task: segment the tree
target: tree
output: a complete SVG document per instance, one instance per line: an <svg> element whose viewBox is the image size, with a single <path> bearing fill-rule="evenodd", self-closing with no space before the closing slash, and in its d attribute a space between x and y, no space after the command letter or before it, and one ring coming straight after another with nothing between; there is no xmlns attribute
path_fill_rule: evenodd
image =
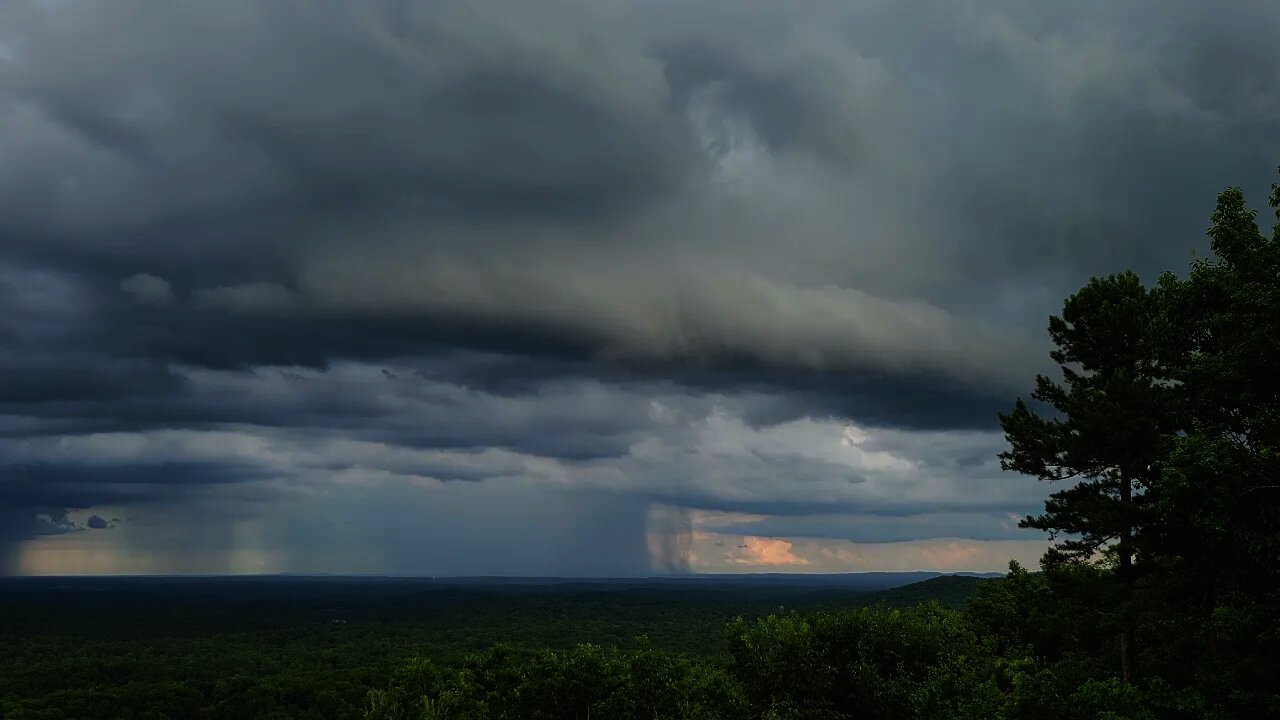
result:
<svg viewBox="0 0 1280 720"><path fill-rule="evenodd" d="M1055 483L1075 481L1070 487L1051 493L1042 515L1024 518L1020 526L1048 531L1053 539L1066 535L1044 558L1047 567L1065 563L1113 563L1119 592L1112 613L1119 625L1122 678L1130 684L1135 676L1133 597L1134 566L1157 475L1154 466L1163 456L1172 424L1165 407L1168 385L1167 370L1160 364L1159 339L1154 335L1159 299L1131 272L1094 279L1067 300L1061 316L1050 317L1049 333L1056 347L1049 356L1061 366L1062 384L1040 374L1031 397L1056 413L1050 417L1041 416L1019 398L1012 412L999 415L1010 449L1000 454L1002 467Z"/></svg>
<svg viewBox="0 0 1280 720"><path fill-rule="evenodd" d="M997 662L962 614L931 601L907 610L868 608L816 612L802 615L791 611L749 622L740 618L730 626L732 669L759 717L795 720L859 719L984 720L1003 717L1004 699L998 687Z"/></svg>
<svg viewBox="0 0 1280 720"><path fill-rule="evenodd" d="M1220 193L1208 232L1213 256L1197 260L1185 280L1166 273L1160 280L1167 359L1176 385L1176 404L1184 432L1175 438L1162 471L1162 494L1157 511L1166 521L1157 543L1159 559L1170 577L1167 595L1172 604L1190 605L1185 613L1201 630L1202 647L1196 656L1205 676L1218 676L1217 696L1230 697L1234 716L1259 716L1280 711L1280 697L1271 689L1280 661L1274 640L1280 635L1276 620L1280 607L1280 461L1280 261L1280 223L1265 237L1239 187ZM1273 185L1269 203L1280 220L1280 187Z"/></svg>
<svg viewBox="0 0 1280 720"><path fill-rule="evenodd" d="M1280 495L1280 353L1280 222L1274 227L1272 238L1265 237L1256 224L1257 211L1248 208L1241 189L1233 187L1219 195L1209 232L1214 257L1196 260L1188 279L1181 281L1166 273L1160 280L1167 300L1165 325L1171 336L1182 340L1171 349L1169 363L1174 368L1187 431L1178 449L1184 450L1184 462L1212 453L1215 468L1230 467L1230 501L1238 522L1249 520L1250 510L1276 506ZM1272 185L1270 203L1280 220L1280 187ZM1266 569L1273 569L1275 554L1266 559ZM1235 503L1243 499L1248 507Z"/></svg>
<svg viewBox="0 0 1280 720"><path fill-rule="evenodd" d="M1062 315L1049 320L1055 360L1063 368L1061 384L1038 376L1033 397L1050 413L1043 417L1021 400L1001 421L1011 448L1000 456L1004 468L1071 485L1050 495L1042 515L1025 519L1022 525L1067 536L1045 556L1046 586L1054 604L1079 606L1079 583L1054 569L1098 566L1112 593L1092 593L1111 605L1119 626L1122 679L1131 684L1136 672L1135 634L1143 633L1142 662L1150 706L1179 717L1280 717L1280 697L1274 683L1280 664L1280 408L1280 223L1267 237L1238 187L1220 193L1208 232L1213 255L1195 261L1185 279L1166 272L1154 290L1147 291L1131 272L1094 280L1066 301ZM1013 598L987 597L979 618L1026 635L1027 629L1003 619ZM1052 659L1055 642L1033 642L1038 657ZM1270 203L1280 220L1280 187L1273 184ZM1100 678L1090 692L1110 698L1110 686Z"/></svg>

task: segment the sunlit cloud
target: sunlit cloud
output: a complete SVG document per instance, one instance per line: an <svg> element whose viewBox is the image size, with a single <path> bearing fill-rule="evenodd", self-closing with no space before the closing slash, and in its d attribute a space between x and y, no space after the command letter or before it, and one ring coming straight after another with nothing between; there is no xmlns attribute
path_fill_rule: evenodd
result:
<svg viewBox="0 0 1280 720"><path fill-rule="evenodd" d="M799 565L809 565L809 560L798 556L792 551L793 545L789 540L775 538L745 537L743 541L743 558L735 557L730 560L737 564L760 567Z"/></svg>
<svg viewBox="0 0 1280 720"><path fill-rule="evenodd" d="M1033 568L1048 547L1047 540L978 541L958 538L879 543L855 543L848 541L814 538L769 538L708 534L695 536L693 555L698 561L690 568L696 572L775 572L835 573L927 570L945 572L1001 572L1006 570L1011 559Z"/></svg>

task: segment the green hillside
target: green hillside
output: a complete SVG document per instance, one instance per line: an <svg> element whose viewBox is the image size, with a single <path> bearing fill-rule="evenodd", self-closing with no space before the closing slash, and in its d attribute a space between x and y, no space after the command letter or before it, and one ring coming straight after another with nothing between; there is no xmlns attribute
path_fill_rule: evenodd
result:
<svg viewBox="0 0 1280 720"><path fill-rule="evenodd" d="M927 601L933 600L948 608L962 609L968 601L976 595L979 586L992 578L969 575L946 575L870 594L866 599L868 605L882 604L896 608L905 608L914 606Z"/></svg>

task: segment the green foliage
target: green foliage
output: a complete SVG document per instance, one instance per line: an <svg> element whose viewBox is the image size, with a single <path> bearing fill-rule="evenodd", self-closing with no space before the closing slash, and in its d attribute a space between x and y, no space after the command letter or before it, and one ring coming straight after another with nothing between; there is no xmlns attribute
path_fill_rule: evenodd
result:
<svg viewBox="0 0 1280 720"><path fill-rule="evenodd" d="M1114 677L1103 680L1091 680L1083 684L1071 695L1070 702L1075 716L1100 720L1155 720L1155 716L1147 709L1143 694L1134 686L1124 684Z"/></svg>
<svg viewBox="0 0 1280 720"><path fill-rule="evenodd" d="M1130 273L1093 280L1067 301L1062 316L1049 320L1055 361L1062 365L1063 384L1039 377L1033 396L1056 414L1044 418L1021 401L1001 421L1011 448L1001 455L1004 467L1050 481L1071 480L1074 484L1049 496L1045 513L1024 523L1063 536L1046 558L1041 580L1015 570L1004 584L982 589L972 608L973 617L1010 653L1019 647L1045 666L1036 680L1090 718L1256 718L1280 716L1278 628L1280 609L1280 371L1280 224L1264 236L1238 187L1219 194L1208 232L1213 256L1196 259L1185 279L1166 272L1149 291ZM1105 639L1108 633L1122 636L1119 664ZM1270 201L1280 219L1280 189L1273 185Z"/></svg>
<svg viewBox="0 0 1280 720"><path fill-rule="evenodd" d="M526 718L530 720L558 720L566 718L643 718L692 720L747 717L740 689L722 667L700 663L646 647L626 652L584 644L567 651L546 651L528 654L500 645L468 657L460 669L444 673L431 672L428 683L394 684L390 689L371 692L365 720L435 719L480 720L491 718ZM415 679L426 677L415 672Z"/></svg>
<svg viewBox="0 0 1280 720"><path fill-rule="evenodd" d="M936 597L958 607L982 580L967 577L874 593L790 584L605 585L507 588L438 586L422 580L135 580L75 580L70 591L54 588L63 581L4 580L0 588L0 718L360 718L371 702L405 708L404 697L421 698L462 665L468 656L505 642L520 656L590 644L626 652L648 648L701 664L726 660L729 644L723 629L735 616L760 617L785 604L796 608L833 607L880 603L901 604ZM704 693L723 692L723 674L694 674L689 677L708 685Z"/></svg>
<svg viewBox="0 0 1280 720"><path fill-rule="evenodd" d="M1090 613L1119 636L1120 664L1126 683L1136 676L1136 612L1134 556L1142 554L1158 493L1159 462L1169 446L1175 427L1168 368L1164 366L1159 322L1162 294L1147 290L1132 271L1094 279L1065 301L1063 315L1050 317L1049 332L1056 347L1049 355L1061 367L1062 384L1038 375L1032 398L1047 405L1056 415L1043 418L1019 398L1012 413L999 415L1010 449L1000 454L1002 467L1052 482L1072 481L1070 486L1049 494L1043 515L1025 518L1019 525L1048 531L1058 542L1045 557L1045 568L1065 573L1069 566L1114 565L1116 582L1100 586Z"/></svg>
<svg viewBox="0 0 1280 720"><path fill-rule="evenodd" d="M1179 625L1184 642L1170 648L1165 676L1177 687L1198 687L1210 705L1234 717L1266 717L1280 714L1280 699L1275 678L1280 669L1277 622L1280 612L1280 425L1280 251L1280 223L1269 238L1263 234L1239 187L1220 193L1208 233L1214 256L1194 261L1190 274L1182 281L1167 273L1159 280L1167 300L1163 320L1170 339L1166 352L1177 382L1178 414L1182 431L1163 464L1162 493L1158 510L1165 523L1151 561L1161 569L1166 626ZM1273 184L1270 204L1280 219L1280 190Z"/></svg>
<svg viewBox="0 0 1280 720"><path fill-rule="evenodd" d="M987 717L1000 704L992 658L962 615L931 603L909 610L865 609L803 616L793 613L774 615L754 623L739 620L731 626L733 667L753 704L771 717L803 719L814 718L952 718Z"/></svg>
<svg viewBox="0 0 1280 720"><path fill-rule="evenodd" d="M1011 449L1001 454L1002 467L1052 482L1075 481L1069 487L1053 492L1045 503L1046 513L1023 520L1023 526L1066 535L1050 559L1089 562L1110 542L1119 540L1128 553L1134 536L1143 527L1156 462L1162 455L1172 426L1167 412L1166 370L1158 361L1158 338L1154 332L1159 296L1145 289L1134 272L1094 279L1067 300L1061 317L1050 317L1049 332L1057 348L1049 355L1060 365L1063 383L1038 375L1032 398L1052 408L1056 416L1042 417L1020 399L1012 412L999 416Z"/></svg>
<svg viewBox="0 0 1280 720"><path fill-rule="evenodd" d="M963 614L931 603L907 610L880 608L800 613L784 612L753 621L738 619L728 626L732 658L727 662L696 662L643 645L628 652L583 644L571 650L522 654L502 645L468 657L460 669L442 674L421 661L410 664L390 688L371 693L365 716L369 720L412 718L528 718L532 720L559 718L756 718L981 719L1005 717L1008 700L999 687L1000 662Z"/></svg>

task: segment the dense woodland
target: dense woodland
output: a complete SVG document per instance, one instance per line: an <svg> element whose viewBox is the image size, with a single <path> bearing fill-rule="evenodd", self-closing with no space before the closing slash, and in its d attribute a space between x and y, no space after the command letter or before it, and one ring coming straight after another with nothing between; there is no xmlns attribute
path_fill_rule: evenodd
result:
<svg viewBox="0 0 1280 720"><path fill-rule="evenodd" d="M0 718L360 718L371 691L397 684L394 676L414 657L429 658L438 668L460 668L467 656L502 643L518 651L569 650L580 643L632 651L643 643L672 657L714 663L727 656L729 645L724 628L737 617L758 618L784 607L807 609L866 606L909 607L928 597L958 609L975 593L978 577L946 576L880 591L911 576L852 576L827 579L632 581L437 581L413 578L14 578L0 581Z"/></svg>
<svg viewBox="0 0 1280 720"><path fill-rule="evenodd" d="M465 604L467 613L493 612L487 623L461 621L443 604L434 625L372 621L267 627L211 636L195 626L165 637L144 637L120 625L120 636L34 633L10 626L0 676L0 708L8 718L114 717L573 718L1125 719L1280 718L1280 287L1280 224L1264 234L1238 188L1220 194L1208 234L1212 254L1193 261L1188 273L1163 275L1150 287L1131 272L1094 279L1070 298L1048 324L1059 374L1038 378L1032 393L999 418L1008 440L1004 468L1049 482L1044 512L1022 523L1059 540L1037 570L1012 566L1002 580L965 581L973 597L948 607L932 601L904 609L874 602L875 596L769 598L752 604L738 595L695 599L640 594L562 596ZM1270 203L1280 218L1280 189L1273 187Z"/></svg>

